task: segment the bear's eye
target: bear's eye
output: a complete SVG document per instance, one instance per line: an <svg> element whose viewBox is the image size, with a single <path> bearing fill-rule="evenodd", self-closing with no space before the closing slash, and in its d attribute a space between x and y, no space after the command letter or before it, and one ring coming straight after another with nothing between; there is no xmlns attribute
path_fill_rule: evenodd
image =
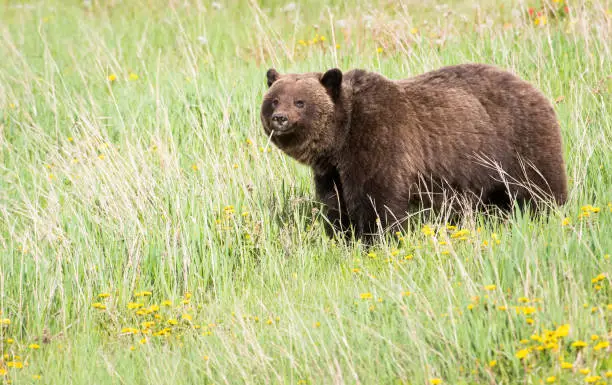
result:
<svg viewBox="0 0 612 385"><path fill-rule="evenodd" d="M303 108L304 106L304 102L300 100L299 100L295 102L295 106L299 108Z"/></svg>
<svg viewBox="0 0 612 385"><path fill-rule="evenodd" d="M275 108L277 107L279 103L278 99L274 99L272 102L272 107Z"/></svg>

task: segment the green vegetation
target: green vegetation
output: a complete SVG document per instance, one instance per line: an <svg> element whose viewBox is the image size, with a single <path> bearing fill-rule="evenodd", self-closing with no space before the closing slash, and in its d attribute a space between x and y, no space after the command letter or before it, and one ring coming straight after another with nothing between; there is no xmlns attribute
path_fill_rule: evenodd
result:
<svg viewBox="0 0 612 385"><path fill-rule="evenodd" d="M380 0L355 2L305 1L292 5L273 0L183 1L5 1L0 4L0 297L0 383L97 384L469 384L612 383L612 151L612 8L608 0L539 2L429 4ZM371 249L326 239L308 170L269 145L259 122L259 107L269 66L284 72L322 71L337 65L344 70L361 67L398 79L463 61L491 63L512 70L541 89L554 103L562 126L571 200L547 218L529 218L517 214L505 222L468 216L456 229L440 221L417 220L403 234L390 234Z"/></svg>

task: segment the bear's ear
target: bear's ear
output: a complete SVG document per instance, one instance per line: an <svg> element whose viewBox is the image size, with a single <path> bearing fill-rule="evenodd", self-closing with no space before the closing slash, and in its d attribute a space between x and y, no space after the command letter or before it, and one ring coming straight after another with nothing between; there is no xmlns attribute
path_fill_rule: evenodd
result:
<svg viewBox="0 0 612 385"><path fill-rule="evenodd" d="M320 81L327 90L330 95L335 102L340 94L341 89L342 77L342 72L338 68L334 68L329 70L323 74Z"/></svg>
<svg viewBox="0 0 612 385"><path fill-rule="evenodd" d="M266 75L267 79L267 84L269 88L275 81L279 79L280 75L274 68L272 68L268 70Z"/></svg>

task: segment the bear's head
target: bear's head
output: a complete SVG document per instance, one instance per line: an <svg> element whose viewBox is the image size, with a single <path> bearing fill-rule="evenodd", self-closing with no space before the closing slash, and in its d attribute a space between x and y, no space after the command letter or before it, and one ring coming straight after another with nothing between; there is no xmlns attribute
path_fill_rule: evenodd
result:
<svg viewBox="0 0 612 385"><path fill-rule="evenodd" d="M286 153L301 162L313 166L320 158L325 156L333 150L338 144L342 128L343 113L342 102L342 72L338 69L332 69L324 73L287 74L281 75L274 69L270 69L267 73L267 83L269 88L264 97L261 109L261 119L265 132L273 143Z"/></svg>

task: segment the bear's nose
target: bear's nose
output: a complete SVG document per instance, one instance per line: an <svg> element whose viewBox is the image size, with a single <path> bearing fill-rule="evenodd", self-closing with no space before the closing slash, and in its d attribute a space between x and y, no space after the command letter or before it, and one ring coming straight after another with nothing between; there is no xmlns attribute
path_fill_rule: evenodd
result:
<svg viewBox="0 0 612 385"><path fill-rule="evenodd" d="M281 113L274 113L272 116L272 120L275 124L276 125L280 127L284 126L288 122L288 118L287 114Z"/></svg>

